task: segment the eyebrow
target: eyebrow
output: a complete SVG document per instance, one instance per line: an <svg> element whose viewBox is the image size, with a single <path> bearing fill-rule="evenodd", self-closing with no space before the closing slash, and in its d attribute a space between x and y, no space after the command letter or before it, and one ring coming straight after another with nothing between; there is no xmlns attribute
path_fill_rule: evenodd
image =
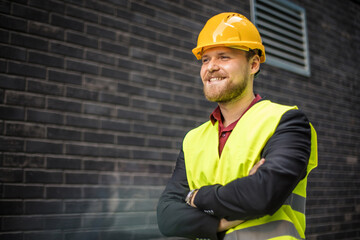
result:
<svg viewBox="0 0 360 240"><path fill-rule="evenodd" d="M219 56L229 54L231 53L228 52L220 52L215 55ZM203 58L204 57L208 57L208 54L205 54L201 57Z"/></svg>

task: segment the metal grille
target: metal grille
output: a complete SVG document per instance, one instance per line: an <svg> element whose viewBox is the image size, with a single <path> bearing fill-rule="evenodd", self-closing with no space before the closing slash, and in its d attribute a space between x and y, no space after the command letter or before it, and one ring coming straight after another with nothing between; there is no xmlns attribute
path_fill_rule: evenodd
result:
<svg viewBox="0 0 360 240"><path fill-rule="evenodd" d="M305 9L285 0L251 0L252 20L257 27L261 35L266 53L266 63L291 71L307 76L310 76L310 68L309 61L308 44L306 26L306 14Z"/></svg>

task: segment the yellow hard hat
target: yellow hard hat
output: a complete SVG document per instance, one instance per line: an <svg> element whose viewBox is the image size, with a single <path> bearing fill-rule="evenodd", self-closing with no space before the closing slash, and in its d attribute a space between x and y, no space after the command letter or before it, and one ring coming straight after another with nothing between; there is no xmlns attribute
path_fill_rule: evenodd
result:
<svg viewBox="0 0 360 240"><path fill-rule="evenodd" d="M240 49L247 51L250 49L257 49L261 50L260 62L262 63L265 62L265 49L262 43L260 35L256 27L244 16L240 14L231 12L226 12L216 15L209 19L198 36L197 47L192 50L197 59L200 60L205 49L218 46L222 46Z"/></svg>

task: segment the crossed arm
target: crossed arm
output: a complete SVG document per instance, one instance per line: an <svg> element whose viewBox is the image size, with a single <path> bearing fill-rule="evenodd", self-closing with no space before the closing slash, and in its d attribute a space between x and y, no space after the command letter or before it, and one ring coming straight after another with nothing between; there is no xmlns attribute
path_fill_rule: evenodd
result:
<svg viewBox="0 0 360 240"><path fill-rule="evenodd" d="M269 214L274 214L283 203L298 183L306 174L306 169L310 153L311 143L311 131L308 121L301 111L292 110L284 114L274 134L269 140L264 149L262 155L267 161L254 168L254 172L247 177L237 179L224 186L218 184L201 187L193 199L193 207L186 204L184 200L189 191L186 175L183 151L180 152L173 175L159 201L157 213L159 229L164 235L186 237L191 239L198 238L222 239L224 232L217 232L235 226L243 220L254 219ZM202 211L206 209L213 209L213 216Z"/></svg>

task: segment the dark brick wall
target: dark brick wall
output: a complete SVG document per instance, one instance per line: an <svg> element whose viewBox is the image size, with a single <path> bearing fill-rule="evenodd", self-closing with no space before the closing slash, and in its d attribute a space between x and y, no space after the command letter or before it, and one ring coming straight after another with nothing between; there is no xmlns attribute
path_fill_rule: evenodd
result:
<svg viewBox="0 0 360 240"><path fill-rule="evenodd" d="M210 16L223 11L238 11L249 17L249 1L131 0L69 0L65 1L51 0L0 0L0 240L27 239L65 240L158 239L162 238L157 228L155 209L158 197L172 171L182 138L188 130L206 120L214 105L204 101L198 65L190 50L194 47L197 35L204 23ZM296 104L306 112L318 132L319 146L319 166L310 176L307 210L307 239L360 239L359 118L360 106L358 57L360 7L357 1L331 1L291 0L306 9L311 61L311 77L304 77L264 64L255 85L257 93L284 104Z"/></svg>

